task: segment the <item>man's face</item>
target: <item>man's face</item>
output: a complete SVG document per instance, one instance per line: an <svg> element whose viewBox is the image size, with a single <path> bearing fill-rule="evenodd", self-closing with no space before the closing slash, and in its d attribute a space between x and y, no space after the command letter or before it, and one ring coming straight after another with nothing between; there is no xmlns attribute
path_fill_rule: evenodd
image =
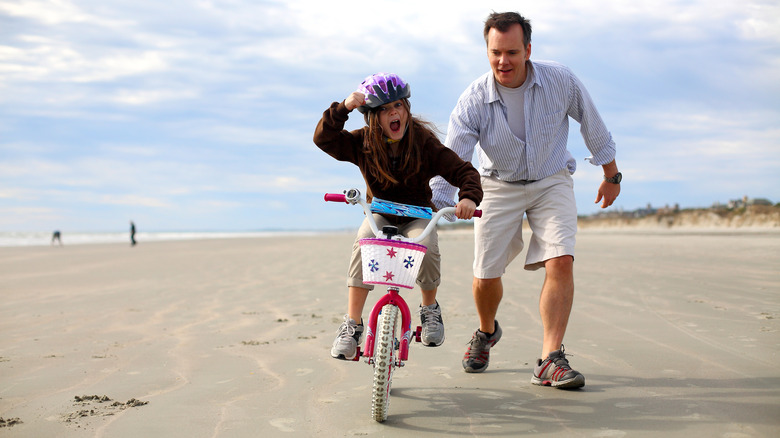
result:
<svg viewBox="0 0 780 438"><path fill-rule="evenodd" d="M524 83L527 75L526 61L530 58L531 44L524 46L522 28L520 24L515 24L503 33L492 27L488 32L487 45L487 54L495 78L499 84L509 88L518 88Z"/></svg>

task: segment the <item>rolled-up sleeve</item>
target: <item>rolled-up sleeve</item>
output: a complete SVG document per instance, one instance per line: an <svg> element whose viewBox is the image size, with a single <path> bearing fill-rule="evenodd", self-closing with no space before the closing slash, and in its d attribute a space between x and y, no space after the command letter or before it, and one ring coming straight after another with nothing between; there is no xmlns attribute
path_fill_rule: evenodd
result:
<svg viewBox="0 0 780 438"><path fill-rule="evenodd" d="M580 124L580 132L586 146L593 155L584 159L595 165L603 165L612 162L616 155L616 145L587 90L578 78L572 72L571 77L571 97L568 115Z"/></svg>

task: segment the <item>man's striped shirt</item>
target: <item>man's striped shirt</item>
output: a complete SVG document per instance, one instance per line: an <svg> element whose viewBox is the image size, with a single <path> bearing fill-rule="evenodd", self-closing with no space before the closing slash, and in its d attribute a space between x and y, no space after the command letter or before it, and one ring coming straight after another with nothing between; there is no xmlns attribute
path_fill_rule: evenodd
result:
<svg viewBox="0 0 780 438"><path fill-rule="evenodd" d="M568 67L552 62L528 62L528 76L526 81L531 81L525 92L525 123L526 141L517 138L510 129L507 119L507 110L496 87L492 71L475 80L460 97L450 117L445 145L453 150L464 160L471 161L476 147L479 163L478 170L482 176L494 176L503 181L538 180L555 174L566 167L572 175L576 169L576 161L566 147L568 138L568 117L577 121L586 146L593 155L585 159L596 165L604 165L614 160L616 151L615 144L585 87ZM452 205L456 189L437 176L431 182L437 207Z"/></svg>

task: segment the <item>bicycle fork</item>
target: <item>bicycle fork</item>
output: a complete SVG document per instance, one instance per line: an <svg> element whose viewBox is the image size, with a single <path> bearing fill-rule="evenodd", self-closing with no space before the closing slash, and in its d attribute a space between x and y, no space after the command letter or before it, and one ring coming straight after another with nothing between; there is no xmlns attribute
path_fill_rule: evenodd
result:
<svg viewBox="0 0 780 438"><path fill-rule="evenodd" d="M382 296L373 308L370 314L367 333L365 343L365 349L361 354L357 355L355 361L361 355L366 357L367 364L373 364L375 341L375 336L379 314L384 306L388 304L394 305L399 309L401 316L401 323L402 333L399 346L396 366L404 366L403 362L407 360L412 336L419 340L420 334L419 326L415 332L411 332L411 313L407 304L404 299L400 296L398 287L388 287L388 293Z"/></svg>

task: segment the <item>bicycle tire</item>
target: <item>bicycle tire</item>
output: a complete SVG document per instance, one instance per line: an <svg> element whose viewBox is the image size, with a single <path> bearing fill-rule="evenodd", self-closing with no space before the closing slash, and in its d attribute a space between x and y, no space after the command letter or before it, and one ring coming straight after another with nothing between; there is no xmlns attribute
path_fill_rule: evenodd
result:
<svg viewBox="0 0 780 438"><path fill-rule="evenodd" d="M372 395L372 414L375 421L380 422L386 421L389 405L389 399L396 356L396 332L398 316L398 307L388 304L383 307L378 319L378 325L374 356L374 371Z"/></svg>

